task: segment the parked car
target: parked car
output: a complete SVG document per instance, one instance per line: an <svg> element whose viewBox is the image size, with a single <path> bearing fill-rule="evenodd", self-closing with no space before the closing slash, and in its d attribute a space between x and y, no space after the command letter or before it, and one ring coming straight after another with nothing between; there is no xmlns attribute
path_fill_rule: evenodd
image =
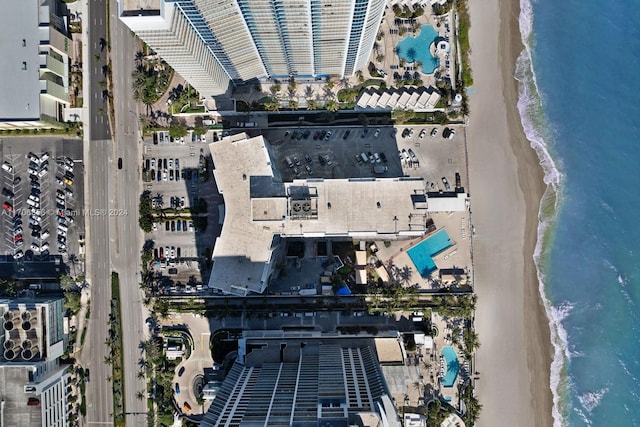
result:
<svg viewBox="0 0 640 427"><path fill-rule="evenodd" d="M430 134L431 139L432 138L434 138L438 135L438 131L439 132L437 128L433 128Z"/></svg>
<svg viewBox="0 0 640 427"><path fill-rule="evenodd" d="M375 139L376 138L378 137L380 133L380 129L378 128L377 128L374 134Z"/></svg>
<svg viewBox="0 0 640 427"><path fill-rule="evenodd" d="M423 139L426 134L426 129L422 129L419 135L419 139Z"/></svg>

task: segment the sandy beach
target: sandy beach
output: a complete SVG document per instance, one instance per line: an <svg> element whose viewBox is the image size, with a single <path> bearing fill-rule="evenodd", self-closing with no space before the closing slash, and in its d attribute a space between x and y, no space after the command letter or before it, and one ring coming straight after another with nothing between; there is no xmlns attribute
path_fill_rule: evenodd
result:
<svg viewBox="0 0 640 427"><path fill-rule="evenodd" d="M517 83L513 78L515 60L523 49L518 26L519 2L490 0L485 2L470 2L472 65L475 91L470 97L471 119L467 130L472 204L472 220L475 227L474 256L476 290L479 298L476 320L481 346L477 354L476 367L481 377L476 383L478 396L483 407L478 426L549 426L553 424L549 373L552 354L548 322L540 296L532 254L535 247L539 204L544 188L539 161L523 132L517 107Z"/></svg>

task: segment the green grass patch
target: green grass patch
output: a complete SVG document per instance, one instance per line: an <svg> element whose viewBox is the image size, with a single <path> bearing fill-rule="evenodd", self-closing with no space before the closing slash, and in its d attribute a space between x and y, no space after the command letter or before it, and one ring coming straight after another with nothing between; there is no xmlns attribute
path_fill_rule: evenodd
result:
<svg viewBox="0 0 640 427"><path fill-rule="evenodd" d="M124 376L124 368L122 346L122 335L121 312L119 289L119 275L113 271L111 279L111 290L112 292L109 334L108 343L109 341L111 352L104 362L110 362L112 366L112 379L111 379L113 394L113 413L115 425L125 425L125 399Z"/></svg>

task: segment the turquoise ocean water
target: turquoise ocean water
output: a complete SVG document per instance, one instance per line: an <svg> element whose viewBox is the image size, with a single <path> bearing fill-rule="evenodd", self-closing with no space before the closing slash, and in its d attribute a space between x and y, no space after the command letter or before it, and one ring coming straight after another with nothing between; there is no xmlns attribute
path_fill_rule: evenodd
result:
<svg viewBox="0 0 640 427"><path fill-rule="evenodd" d="M536 259L551 326L555 351L551 384L554 395L555 426L640 426L640 8L638 0L597 1L593 0L521 0L520 28L527 49L518 60L516 74L519 84L519 107L525 132L541 158L549 188L543 202Z"/></svg>

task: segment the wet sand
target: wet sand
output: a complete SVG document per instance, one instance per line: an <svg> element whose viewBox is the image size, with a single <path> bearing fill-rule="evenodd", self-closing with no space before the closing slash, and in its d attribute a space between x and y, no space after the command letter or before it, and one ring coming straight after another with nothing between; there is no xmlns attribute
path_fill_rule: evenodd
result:
<svg viewBox="0 0 640 427"><path fill-rule="evenodd" d="M519 2L489 0L484 2L470 2L471 27L470 36L472 52L471 57L475 92L470 95L471 118L467 129L472 205L472 220L475 227L474 258L476 291L479 297L476 315L476 328L482 344L477 354L475 367L481 378L476 382L477 394L483 407L478 426L552 426L552 398L549 381L552 352L548 322L539 293L533 254L536 242L539 204L545 188L539 161L523 132L517 106L517 83L513 77L516 60L523 48L518 27Z"/></svg>

